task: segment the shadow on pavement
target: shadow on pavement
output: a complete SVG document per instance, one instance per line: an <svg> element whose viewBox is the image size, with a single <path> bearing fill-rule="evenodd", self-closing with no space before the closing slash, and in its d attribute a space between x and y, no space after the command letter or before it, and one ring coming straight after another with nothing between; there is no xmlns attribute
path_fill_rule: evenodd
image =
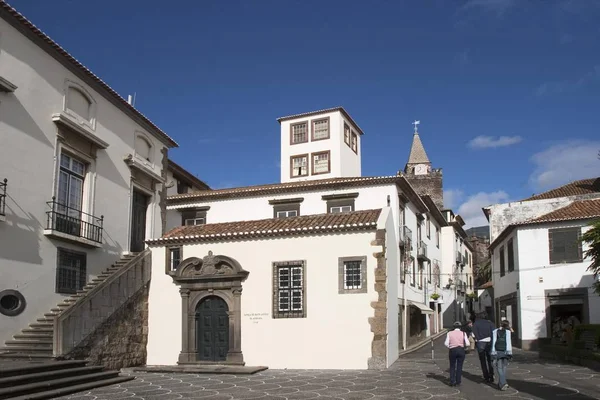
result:
<svg viewBox="0 0 600 400"><path fill-rule="evenodd" d="M448 386L450 386L450 382L448 378L446 376L438 374L432 373L428 373L426 376L426 377L431 378L437 380L442 383Z"/></svg>

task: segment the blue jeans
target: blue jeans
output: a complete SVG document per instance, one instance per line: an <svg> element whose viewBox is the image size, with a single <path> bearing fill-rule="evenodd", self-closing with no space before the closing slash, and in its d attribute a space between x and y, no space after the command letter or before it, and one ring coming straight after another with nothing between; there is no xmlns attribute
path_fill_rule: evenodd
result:
<svg viewBox="0 0 600 400"><path fill-rule="evenodd" d="M486 381L494 379L494 373L491 356L491 350L492 342L483 342L479 341L476 345L480 361L483 376Z"/></svg>
<svg viewBox="0 0 600 400"><path fill-rule="evenodd" d="M509 363L509 359L504 357L502 358L498 358L494 359L493 363L494 369L496 372L498 376L498 387L501 389L506 383L507 385L506 377L506 373L507 367Z"/></svg>
<svg viewBox="0 0 600 400"><path fill-rule="evenodd" d="M457 347L449 350L450 372L450 380L451 384L455 384L460 385L461 383L462 371L463 365L465 358L465 351L463 347Z"/></svg>

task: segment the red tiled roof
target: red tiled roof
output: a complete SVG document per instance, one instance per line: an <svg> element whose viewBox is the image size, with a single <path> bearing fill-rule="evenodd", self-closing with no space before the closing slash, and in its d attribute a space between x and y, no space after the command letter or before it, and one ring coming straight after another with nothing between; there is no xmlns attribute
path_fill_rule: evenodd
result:
<svg viewBox="0 0 600 400"><path fill-rule="evenodd" d="M0 0L0 16L16 27L17 29L22 28L21 32L25 34L30 33L36 38L40 40L40 42L33 41L50 54L59 56L69 65L79 72L92 83L99 85L108 94L107 99L126 112L132 113L144 123L147 124L154 134L158 136L172 147L178 147L177 143L144 115L130 104L105 82L77 60L58 44L10 5L3 0ZM102 90L98 92L102 94Z"/></svg>
<svg viewBox="0 0 600 400"><path fill-rule="evenodd" d="M583 200L575 201L569 205L548 213L536 218L510 225L503 230L489 246L490 251L494 248L508 236L513 229L517 227L545 223L566 221L579 220L583 220L600 217L600 197L599 199Z"/></svg>
<svg viewBox="0 0 600 400"><path fill-rule="evenodd" d="M338 111L342 113L349 121L355 127L359 134L363 135L364 134L362 130L344 108L340 106L336 107L325 109L309 112L286 116L278 118L277 120L280 124L283 121L293 119L312 116L320 114L333 112Z"/></svg>
<svg viewBox="0 0 600 400"><path fill-rule="evenodd" d="M158 245L176 242L193 242L216 241L265 237L294 236L308 234L315 234L335 232L375 230L381 209L344 213L311 215L295 217L221 223L190 226L180 226L166 233L162 238L149 240L148 244Z"/></svg>
<svg viewBox="0 0 600 400"><path fill-rule="evenodd" d="M575 181L557 188L533 196L521 201L526 201L548 199L581 195L596 194L600 194L600 176L595 178L593 178Z"/></svg>

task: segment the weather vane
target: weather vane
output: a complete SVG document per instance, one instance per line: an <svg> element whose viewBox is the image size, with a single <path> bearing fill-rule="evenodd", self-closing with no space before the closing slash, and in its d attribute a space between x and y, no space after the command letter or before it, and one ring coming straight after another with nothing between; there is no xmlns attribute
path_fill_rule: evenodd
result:
<svg viewBox="0 0 600 400"><path fill-rule="evenodd" d="M420 121L416 120L412 123L414 126L414 130L416 134L418 131L418 126L420 123Z"/></svg>

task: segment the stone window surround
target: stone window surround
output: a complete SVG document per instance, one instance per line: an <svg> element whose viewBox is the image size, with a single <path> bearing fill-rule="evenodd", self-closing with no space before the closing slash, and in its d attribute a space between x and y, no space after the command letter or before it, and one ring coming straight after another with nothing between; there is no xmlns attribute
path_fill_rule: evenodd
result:
<svg viewBox="0 0 600 400"><path fill-rule="evenodd" d="M168 274L172 271L176 270L182 263L184 259L183 254L183 246L181 245L168 245L170 246L166 246L165 257L165 273ZM177 265L172 269L171 268L172 259L171 256L171 250L173 250L174 249L179 249L180 253L180 263Z"/></svg>
<svg viewBox="0 0 600 400"><path fill-rule="evenodd" d="M56 263L55 286L55 292L61 294L74 294L85 286L87 282L87 253L71 249L72 248L56 247L57 252ZM60 287L59 284L60 280L61 262L61 256L67 256L80 257L83 261L83 265L80 272L82 274L78 283L77 282L78 287L72 290L69 288Z"/></svg>
<svg viewBox="0 0 600 400"><path fill-rule="evenodd" d="M191 219L204 218L204 223L207 224L207 213L210 209L210 206L203 206L201 207L196 207L180 209L181 216L182 220L181 224L184 226L187 219Z"/></svg>
<svg viewBox="0 0 600 400"><path fill-rule="evenodd" d="M290 179L305 177L309 175L310 165L310 161L308 152L304 154L302 154L294 155L290 156ZM301 174L295 176L293 173L294 163L294 159L298 159L299 158L305 158L306 162L305 173Z"/></svg>
<svg viewBox="0 0 600 400"><path fill-rule="evenodd" d="M344 137L344 141L348 147L351 147L351 129L349 125L345 122L344 123L344 129L343 133ZM348 132L348 136L346 138L346 132Z"/></svg>
<svg viewBox="0 0 600 400"><path fill-rule="evenodd" d="M306 303L307 305L306 296L307 293L306 288L306 260L294 260L292 261L278 261L272 263L272 318L275 319L303 318L307 317ZM300 266L302 269L302 312L296 312L291 311L287 312L280 312L278 305L278 287L279 289L278 280L278 271L279 267L290 267L293 266Z"/></svg>
<svg viewBox="0 0 600 400"><path fill-rule="evenodd" d="M183 260L176 270L168 273L179 287L182 300L182 348L177 364L200 364L209 365L216 364L245 365L241 348L241 303L242 283L247 279L249 272L242 269L241 265L234 259L226 256L220 255L214 256L211 250L206 257L201 258L193 257ZM214 362L198 360L197 337L195 318L197 307L202 300L211 296L217 296L224 300L228 306L229 326L229 350L225 361Z"/></svg>
<svg viewBox="0 0 600 400"><path fill-rule="evenodd" d="M303 143L308 143L309 139L310 132L309 131L309 122L310 121L306 120L305 121L301 121L293 123L290 123L290 145L302 144ZM294 142L293 137L294 137L293 132L293 128L299 125L306 125L306 140L302 141Z"/></svg>
<svg viewBox="0 0 600 400"><path fill-rule="evenodd" d="M340 294L346 294L367 293L367 256L351 256L349 257L342 257L338 258L338 283L339 281L338 292ZM345 275L344 264L351 261L359 261L361 264L360 272L361 276L361 287L357 289L344 289Z"/></svg>
<svg viewBox="0 0 600 400"><path fill-rule="evenodd" d="M329 115L328 117L314 119L310 121L311 129L311 141L313 141L326 140L330 138L331 134L331 123ZM328 133L326 137L320 138L315 138L314 133L315 135L315 124L316 122L320 122L322 121L327 121L328 129Z"/></svg>
<svg viewBox="0 0 600 400"><path fill-rule="evenodd" d="M581 227L567 227L563 228L556 228L548 229L549 258L549 264L562 264L575 263L582 262L584 258L582 248L582 242L578 241L578 259L568 260L558 260L554 261L552 256L553 254L553 247L552 236L554 232L566 232L571 231L576 232L578 240L581 237Z"/></svg>
<svg viewBox="0 0 600 400"><path fill-rule="evenodd" d="M351 211L355 211L355 199L359 196L359 192L355 192L351 193L346 193L326 195L322 195L322 200L326 201L326 213L330 213L331 207L350 206L352 207Z"/></svg>
<svg viewBox="0 0 600 400"><path fill-rule="evenodd" d="M273 206L273 218L277 218L277 213L280 211L296 211L298 217L300 214L300 205L305 199L301 197L300 198L280 199L275 199L269 200L269 204Z"/></svg>
<svg viewBox="0 0 600 400"><path fill-rule="evenodd" d="M358 154L358 136L354 130L351 130L351 148L354 153Z"/></svg>
<svg viewBox="0 0 600 400"><path fill-rule="evenodd" d="M311 153L310 159L311 167L311 175L320 175L327 174L331 172L331 154L330 150L326 150L326 151L315 152ZM328 167L326 171L320 172L315 172L315 156L323 155L327 154L327 163Z"/></svg>
<svg viewBox="0 0 600 400"><path fill-rule="evenodd" d="M94 131L96 127L96 123L97 103L93 96L89 92L85 87L78 83L67 79L64 86L63 112L76 121L79 125L84 125L90 130ZM86 119L67 107L69 91L70 89L74 89L81 93L90 103L90 119L88 120Z"/></svg>
<svg viewBox="0 0 600 400"><path fill-rule="evenodd" d="M134 156L136 157L144 163L149 163L150 167L154 168L155 164L154 159L155 161L155 148L152 141L147 134L140 131L136 131L134 139ZM137 151L137 146L136 148L138 138L146 142L149 148L149 159L145 159L143 156L139 155Z"/></svg>

